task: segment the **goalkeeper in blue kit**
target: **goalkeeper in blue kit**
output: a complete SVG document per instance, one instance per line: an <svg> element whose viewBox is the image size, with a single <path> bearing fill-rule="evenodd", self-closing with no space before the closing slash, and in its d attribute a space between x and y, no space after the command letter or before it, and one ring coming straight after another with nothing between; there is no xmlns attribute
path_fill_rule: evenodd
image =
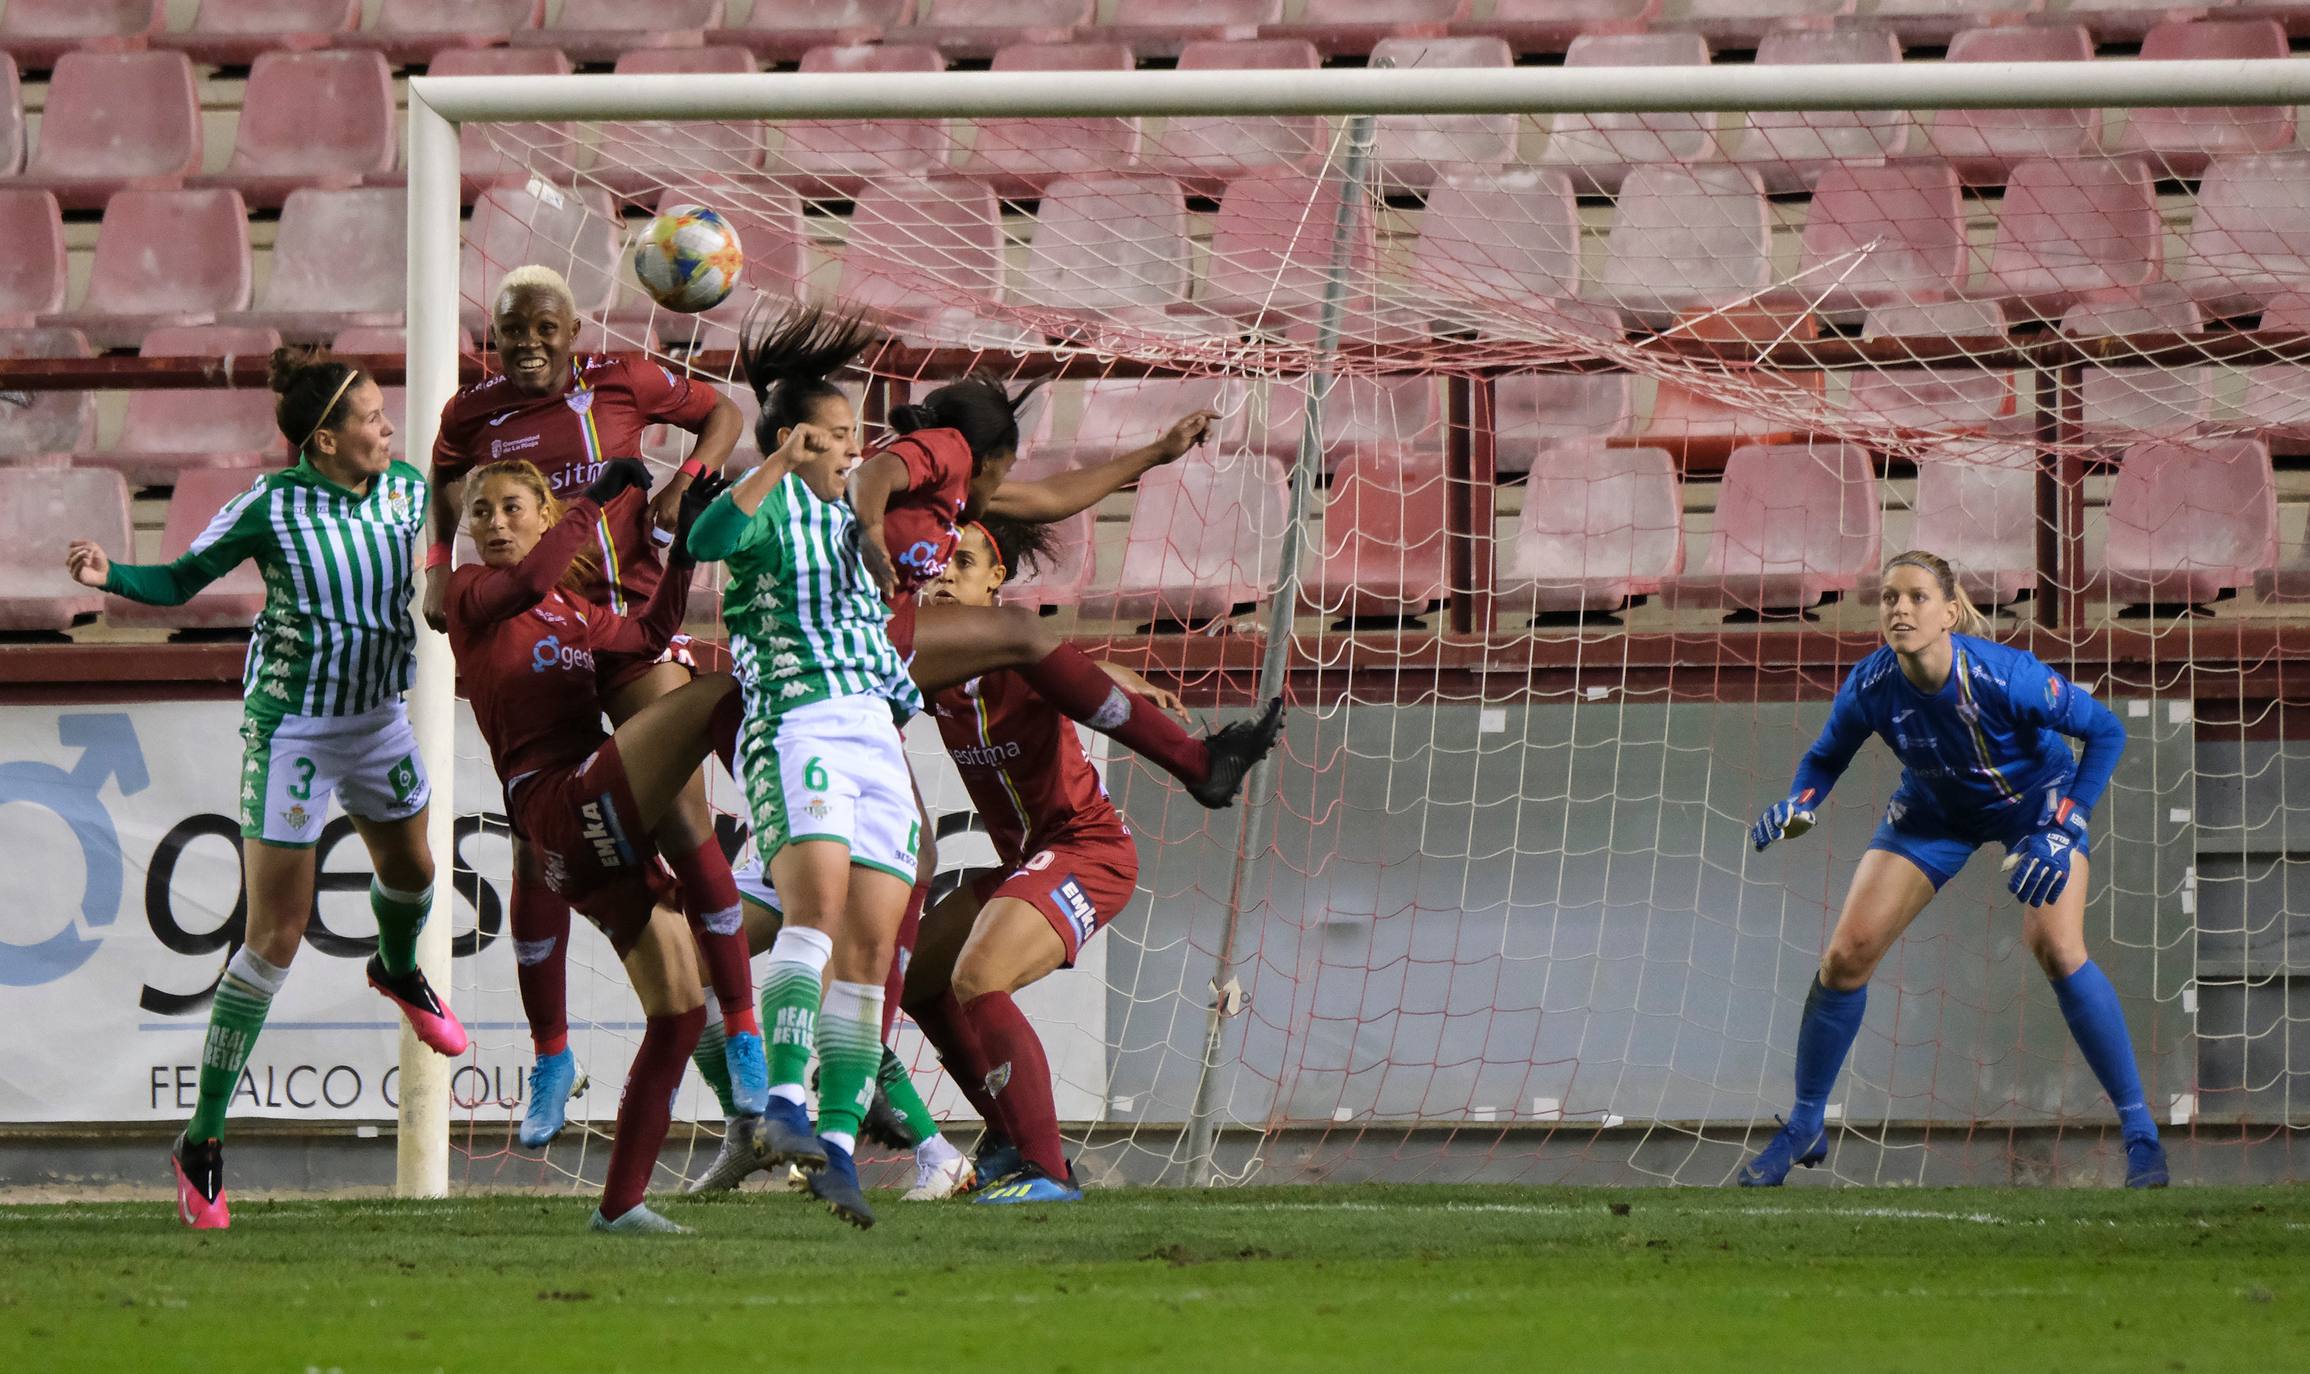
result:
<svg viewBox="0 0 2310 1374"><path fill-rule="evenodd" d="M2023 939L2051 982L2070 1032L2121 1118L2129 1187L2162 1187L2169 1181L2166 1156L2147 1106L2117 993L2084 947L2084 908L2089 857L2088 819L2126 745L2124 729L2111 713L2034 656L1978 636L1985 626L1944 559L1913 550L1893 557L1884 570L1879 615L1887 644L1860 662L1842 684L1822 733L1800 763L1788 795L1755 821L1750 835L1756 850L1808 830L1831 788L1870 734L1883 738L1904 763L1902 778L1858 868L1807 999L1797 1039L1795 1105L1772 1140L1739 1171L1742 1186L1779 1186L1793 1165L1813 1166L1826 1156L1825 1104L1862 1022L1869 978L1893 943L1982 844L2006 848L2009 890L2024 904ZM2083 741L2082 755L2072 755L2069 738Z"/></svg>

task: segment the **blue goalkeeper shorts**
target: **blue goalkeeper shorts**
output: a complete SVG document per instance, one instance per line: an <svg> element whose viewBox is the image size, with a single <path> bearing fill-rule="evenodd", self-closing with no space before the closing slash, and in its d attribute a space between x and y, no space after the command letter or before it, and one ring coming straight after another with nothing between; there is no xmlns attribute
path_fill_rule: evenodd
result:
<svg viewBox="0 0 2310 1374"><path fill-rule="evenodd" d="M1916 785L1905 783L1897 789L1867 848L1891 852L1909 860L1925 873L1937 892L1957 875L1977 848L1994 842L2010 852L2038 828L2043 790L2035 789L2010 804L1964 822L1944 813L1935 799ZM2064 777L2056 786L2056 795L2065 794L2070 780Z"/></svg>

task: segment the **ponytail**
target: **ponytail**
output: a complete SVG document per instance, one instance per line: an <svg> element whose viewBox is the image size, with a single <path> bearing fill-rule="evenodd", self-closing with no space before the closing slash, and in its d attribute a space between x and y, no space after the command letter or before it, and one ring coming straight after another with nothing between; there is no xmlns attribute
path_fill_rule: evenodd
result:
<svg viewBox="0 0 2310 1374"><path fill-rule="evenodd" d="M1906 565L1922 569L1935 578L1940 593L1957 606L1956 619L1951 631L1977 638L1991 638L1991 627L1987 619L1965 592L1953 567L1947 560L1929 551L1912 549L1896 554L1884 565L1883 574L1889 574L1894 567Z"/></svg>
<svg viewBox="0 0 2310 1374"><path fill-rule="evenodd" d="M903 435L930 428L952 428L962 434L972 452L975 470L993 456L1016 452L1021 437L1016 414L1043 383L1038 380L1014 395L992 375L975 374L935 389L917 403L894 408L887 419L892 430Z"/></svg>
<svg viewBox="0 0 2310 1374"><path fill-rule="evenodd" d="M739 347L746 379L761 406L755 437L761 453L775 452L778 432L807 422L815 407L824 400L842 398L844 393L826 379L829 374L850 363L881 336L856 315L832 315L817 306L796 306L757 333L749 322Z"/></svg>

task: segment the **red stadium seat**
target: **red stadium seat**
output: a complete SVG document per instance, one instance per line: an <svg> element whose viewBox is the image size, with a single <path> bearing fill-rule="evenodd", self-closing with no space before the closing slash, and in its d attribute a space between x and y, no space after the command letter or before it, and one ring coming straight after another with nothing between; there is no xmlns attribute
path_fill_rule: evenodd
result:
<svg viewBox="0 0 2310 1374"><path fill-rule="evenodd" d="M621 223L606 192L576 192L565 188L523 187L492 188L476 202L461 251L459 284L461 325L472 337L486 337L497 283L512 267L534 263L551 267L568 279L581 319L604 314L616 289Z"/></svg>
<svg viewBox="0 0 2310 1374"><path fill-rule="evenodd" d="M164 30L166 7L156 0L10 0L0 12L0 50L11 54L22 70L37 71L52 69L61 57L71 52L110 53L144 50L151 36Z"/></svg>
<svg viewBox="0 0 2310 1374"><path fill-rule="evenodd" d="M2310 440L2310 364L2294 362L2262 363L2246 368L2246 390L2240 402L2240 424L2269 436L2299 443ZM2310 288L2278 292L2263 305L2259 327L2264 332L2310 334Z"/></svg>
<svg viewBox="0 0 2310 1374"><path fill-rule="evenodd" d="M1634 597L1651 595L1682 570L1684 556L1681 499L1674 461L1666 450L1649 447L1611 447L1594 438L1546 443L1533 459L1515 532L1500 551L1495 597L1505 607L1554 614L1616 611Z"/></svg>
<svg viewBox="0 0 2310 1374"><path fill-rule="evenodd" d="M1592 299L1648 321L1659 322L1682 311L1733 304L1758 293L1771 283L1770 208L1752 173L1727 165L1638 167L1629 174L1616 207L1602 271Z"/></svg>
<svg viewBox="0 0 2310 1374"><path fill-rule="evenodd" d="M1953 564L1968 595L1979 603L2004 607L2036 584L2036 490L2038 462L2035 450L2026 444L1984 441L1959 441L1930 448L1919 457L1910 546L1934 551Z"/></svg>
<svg viewBox="0 0 2310 1374"><path fill-rule="evenodd" d="M1090 26L1095 18L1096 0L924 0L917 23L892 28L886 36L891 42L932 46L950 58L987 58L1012 45L1066 43L1075 37L1077 29Z"/></svg>
<svg viewBox="0 0 2310 1374"><path fill-rule="evenodd" d="M2047 0L1872 0L1869 22L1892 29L1905 46L1945 47L1961 31L1994 23L2017 21L2044 11Z"/></svg>
<svg viewBox="0 0 2310 1374"><path fill-rule="evenodd" d="M1926 137L1932 154L1949 159L1969 185L1992 185L2005 181L2016 165L2027 159L2072 157L2087 151L2100 124L2097 111L2073 109L1945 109L1934 112ZM1953 62L2086 61L2093 57L2093 40L2082 26L1969 28L1952 39L1946 59Z"/></svg>
<svg viewBox="0 0 2310 1374"><path fill-rule="evenodd" d="M1204 293L1197 308L1275 332L1294 326L1311 329L1328 277L1341 185L1321 175L1261 173L1241 177L1226 189L1213 223ZM1377 254L1368 200L1359 197L1351 225L1347 256L1352 309L1361 304L1353 295L1371 282Z"/></svg>
<svg viewBox="0 0 2310 1374"><path fill-rule="evenodd" d="M1580 285L1580 224L1571 180L1559 170L1521 169L1447 176L1429 190L1410 258L1408 299L1412 309L1449 328L1483 330L1489 322L1576 299Z"/></svg>
<svg viewBox="0 0 2310 1374"><path fill-rule="evenodd" d="M567 181L578 151L576 124L568 122L541 123L471 124L460 128L460 174L464 197L470 202L492 186L524 186L535 172L560 181ZM431 75L569 75L574 69L568 56L551 49L453 48L438 53L427 73ZM395 179L405 179L405 173L395 173Z"/></svg>
<svg viewBox="0 0 2310 1374"><path fill-rule="evenodd" d="M545 20L546 0L383 0L369 27L337 37L337 46L376 48L395 66L432 64L444 52L503 45L513 33L538 28Z"/></svg>
<svg viewBox="0 0 2310 1374"><path fill-rule="evenodd" d="M1125 171L1138 158L1141 126L1136 118L1080 118L985 119L977 122L974 144L959 169L994 186L999 196L1034 199L1053 178ZM993 58L993 72L1068 71L1091 73L1132 71L1135 64L1130 50L1110 41L1003 47Z"/></svg>
<svg viewBox="0 0 2310 1374"><path fill-rule="evenodd" d="M1151 471L1139 481L1115 589L1085 596L1083 609L1091 615L1195 627L1223 619L1237 606L1260 601L1275 581L1286 502L1282 473L1270 460L1251 452L1214 453L1207 447Z"/></svg>
<svg viewBox="0 0 2310 1374"><path fill-rule="evenodd" d="M2091 442L2120 443L2146 438L2179 439L2191 435L2212 416L2217 372L2212 366L2104 367L2087 365L2079 369L2078 437ZM2198 308L2177 287L2162 282L2142 289L2097 293L2070 308L2061 319L2062 332L2077 339L2164 333L2195 334L2203 325Z"/></svg>
<svg viewBox="0 0 2310 1374"><path fill-rule="evenodd" d="M533 46L556 50L583 64L613 62L629 51L646 48L699 47L707 41L707 31L720 29L725 7L723 0L564 0L549 27L512 32L509 42L516 47Z"/></svg>
<svg viewBox="0 0 2310 1374"><path fill-rule="evenodd" d="M2310 152L2298 150L2214 159L2205 169L2181 252L2171 268L2173 278L2201 301L2210 316L2250 313L2273 294L2310 285Z"/></svg>
<svg viewBox="0 0 2310 1374"><path fill-rule="evenodd" d="M0 467L63 466L71 454L94 447L97 436L97 409L95 392L42 390L25 392L23 405L0 402ZM88 340L76 330L49 328L0 329L0 358L85 358L94 355Z"/></svg>
<svg viewBox="0 0 2310 1374"><path fill-rule="evenodd" d="M2212 438L2185 442L2155 439L2126 449L2109 497L2103 583L2112 599L2129 603L2203 605L2254 583L2257 574L2276 568L2279 550L2275 480L2267 446L2254 438Z"/></svg>
<svg viewBox="0 0 2310 1374"><path fill-rule="evenodd" d="M129 493L118 473L80 469L0 469L0 632L58 632L103 611L104 594L76 584L64 570L64 551L71 538L95 540L114 559L133 559Z"/></svg>
<svg viewBox="0 0 2310 1374"><path fill-rule="evenodd" d="M1436 378L1425 374L1377 378L1357 376L1333 377L1322 399L1322 470L1334 473L1353 461L1383 461L1388 465L1442 472L1444 443ZM1250 445L1287 468L1295 462L1304 433L1306 382L1295 381L1271 387L1265 426L1253 429L1248 438Z"/></svg>
<svg viewBox="0 0 2310 1374"><path fill-rule="evenodd" d="M1800 24L1823 29L1836 20L1854 14L1857 0L1688 0L1681 15L1671 26L1700 32L1716 46L1731 48L1757 48L1773 31Z"/></svg>
<svg viewBox="0 0 2310 1374"><path fill-rule="evenodd" d="M1316 530L1303 558L1302 605L1312 613L1351 620L1419 617L1445 596L1447 588L1447 485L1440 465L1405 454L1376 451L1348 455L1335 471Z"/></svg>
<svg viewBox="0 0 2310 1374"><path fill-rule="evenodd" d="M406 297L406 194L398 188L365 188L349 190L300 190L291 194L281 213L272 251L270 274L254 309L220 313L220 323L272 330L292 343L321 343L350 327L395 328L402 322Z"/></svg>
<svg viewBox="0 0 2310 1374"><path fill-rule="evenodd" d="M43 191L0 189L0 241L9 245L9 252L0 258L0 329L30 328L39 317L62 310L68 285L68 258L61 214L53 196Z"/></svg>
<svg viewBox="0 0 2310 1374"><path fill-rule="evenodd" d="M1836 319L1881 306L1917 304L1961 295L1970 264L1965 209L1957 176L1948 164L1927 159L1888 164L1829 168L1815 186L1802 233L1798 269L1783 296L1808 303L1817 312Z"/></svg>
<svg viewBox="0 0 2310 1374"><path fill-rule="evenodd" d="M2239 4L2240 0L2068 0L2064 14L2065 19L2087 26L2100 42L2141 42L2155 27L2176 15L2193 16Z"/></svg>
<svg viewBox="0 0 2310 1374"><path fill-rule="evenodd" d="M2148 154L2161 179L2198 178L2212 157L2281 150L2295 142L2296 112L2292 106L2247 107L2133 108L2125 111L2123 127L2114 143L2114 151ZM2284 58L2290 53L2285 31L2275 19L2161 23L2149 33L2140 53L2141 60L2222 60Z"/></svg>
<svg viewBox="0 0 2310 1374"><path fill-rule="evenodd" d="M1245 429L1244 391L1240 382L1210 378L1102 379L1082 384L1080 415L1070 440L1055 440L1046 424L1040 433L1030 435L1022 451L1031 451L1038 462L1059 467L1078 467L1102 462L1152 442L1180 418L1201 409L1213 410L1222 416L1204 451L1229 453L1242 445ZM1045 408L1046 417L1057 408Z"/></svg>
<svg viewBox="0 0 2310 1374"><path fill-rule="evenodd" d="M904 24L914 11L916 0L755 0L744 22L717 35L715 42L742 45L767 62L796 63L813 47L855 47L880 41L888 29Z"/></svg>
<svg viewBox="0 0 2310 1374"><path fill-rule="evenodd" d="M2031 160L2015 166L2000 206L1987 293L2011 298L2022 311L2056 319L2082 293L2143 286L2159 277L2163 261L2163 224L2158 211L2151 171L2140 158L2069 160Z"/></svg>
<svg viewBox="0 0 2310 1374"><path fill-rule="evenodd" d="M1663 582L1663 592L1669 605L1715 607L1752 612L1803 610L1833 592L1849 591L1878 570L1881 541L1882 507L1868 452L1855 444L1821 441L1738 448L1728 458L1720 486L1714 525L1698 570Z"/></svg>
<svg viewBox="0 0 2310 1374"><path fill-rule="evenodd" d="M796 121L782 125L783 143L768 156L771 174L796 179L796 190L806 196L852 197L868 180L933 174L944 170L953 142L948 121L939 120L866 120ZM811 49L799 67L803 73L942 71L946 62L936 49L925 45L891 45Z"/></svg>
<svg viewBox="0 0 2310 1374"><path fill-rule="evenodd" d="M248 630L264 602L266 593L261 572L254 560L247 560L178 607L149 606L112 595L104 598L104 618L116 627L203 630ZM227 502L249 490L276 463L238 468L213 468L184 472L171 495L163 527L159 562L172 561L185 553Z"/></svg>
<svg viewBox="0 0 2310 1374"><path fill-rule="evenodd" d="M75 464L108 468L121 473L132 486L170 486L189 470L275 466L284 459L284 445L275 425L272 394L256 388L131 391L120 434L111 448L81 452ZM269 357L281 338L269 330L216 326L153 329L143 340L140 357Z"/></svg>
<svg viewBox="0 0 2310 1374"><path fill-rule="evenodd" d="M22 170L26 152L27 135L19 73L15 59L0 51L0 177L13 178Z"/></svg>
<svg viewBox="0 0 2310 1374"><path fill-rule="evenodd" d="M195 62L226 66L249 66L265 53L309 51L326 48L359 26L362 0L200 0L192 25L187 30L154 32L149 39L151 46L184 52Z"/></svg>
<svg viewBox="0 0 2310 1374"><path fill-rule="evenodd" d="M1906 111L1759 112L1744 113L1738 130L1728 139L1726 157L1756 169L1770 193L1783 194L1809 189L1829 170L1880 165L1904 152L1915 130L1914 118ZM1756 65L1855 64L1898 64L1902 58L1899 41L1885 29L1795 29L1766 34L1756 52Z"/></svg>
<svg viewBox="0 0 2310 1374"><path fill-rule="evenodd" d="M1013 569L1000 592L1003 603L1040 607L1075 606L1091 584L1095 572L1096 512L1089 509L1047 526L1054 546L1050 555L1030 569ZM1024 446L1008 477L1011 481L1037 481L1071 469L1076 464L1054 459ZM1052 407L1044 406L1040 411L1046 420Z"/></svg>
<svg viewBox="0 0 2310 1374"><path fill-rule="evenodd" d="M81 329L99 348L134 347L152 327L212 323L219 313L244 309L248 306L253 268L245 205L229 190L121 191L108 204L98 236L87 287L78 306L41 317L42 324Z"/></svg>
<svg viewBox="0 0 2310 1374"><path fill-rule="evenodd" d="M1701 161L1716 153L1715 117L1700 113L1557 114L1541 154L1542 164L1563 167L1573 174L1576 184L1608 194L1617 192L1633 165ZM1565 56L1566 67L1707 66L1711 58L1705 39L1694 33L1589 33L1575 40Z"/></svg>
<svg viewBox="0 0 2310 1374"><path fill-rule="evenodd" d="M860 309L899 329L932 331L944 336L971 329L1001 295L1003 280L1003 246L1000 206L991 189L965 178L894 178L869 184L858 196L842 254L837 295L845 308Z"/></svg>
<svg viewBox="0 0 2310 1374"><path fill-rule="evenodd" d="M622 198L653 199L661 188L709 187L719 182L757 181L763 160L764 130L758 121L728 120L699 122L606 122L598 126L588 176ZM639 48L616 59L617 74L745 74L759 70L753 55L741 46L713 46L698 48ZM697 191L680 199L699 200Z"/></svg>
<svg viewBox="0 0 2310 1374"><path fill-rule="evenodd" d="M1730 401L1664 377L1656 382L1651 412L1639 435L1645 443L1670 449L1689 462L1720 459L1737 446L1793 443L1808 426L1802 414L1820 408L1827 378L1818 371L1775 370L1763 388L1776 405ZM1761 304L1717 310L1693 310L1680 315L1671 327L1672 334L1698 341L1756 346L1774 342L1807 340L1819 336L1819 319L1802 309Z"/></svg>
<svg viewBox="0 0 2310 1374"><path fill-rule="evenodd" d="M1141 57L1177 58L1190 42L1255 42L1262 26L1282 23L1285 6L1283 0L1116 0L1109 22L1078 32L1079 37L1095 37L1124 44Z"/></svg>
<svg viewBox="0 0 2310 1374"><path fill-rule="evenodd" d="M1527 473L1550 451L1573 441L1614 438L1629 432L1636 411L1633 378L1625 372L1565 373L1515 373L1497 378L1494 389L1495 471L1503 476Z"/></svg>
<svg viewBox="0 0 2310 1374"><path fill-rule="evenodd" d="M305 187L343 189L359 185L364 178L392 177L396 158L398 113L391 70L381 53L349 51L262 54L257 58L245 89L232 157L222 173L190 177L191 185L236 190L252 208L279 208L292 192Z"/></svg>
<svg viewBox="0 0 2310 1374"><path fill-rule="evenodd" d="M2018 410L2014 373L1960 364L1941 368L1874 367L1851 374L1851 407L1874 425L1945 434L1970 434L1994 430L2012 420ZM1942 339L2001 336L2007 332L2002 310L1992 301L1948 300L1909 304L1887 304L1870 311L1863 321L1863 339L1914 337L1934 341L1919 345L1923 350L1938 351Z"/></svg>
<svg viewBox="0 0 2310 1374"><path fill-rule="evenodd" d="M1640 32L1658 17L1663 7L1662 0L1495 0L1487 17L1456 20L1448 26L1452 34L1500 37L1518 54L1563 52L1583 34L1599 32Z"/></svg>
<svg viewBox="0 0 2310 1374"><path fill-rule="evenodd" d="M67 53L58 60L48 90L35 148L16 186L51 191L65 209L99 209L117 191L174 189L200 170L203 146L198 99L192 64L179 53L130 52L122 53Z"/></svg>
<svg viewBox="0 0 2310 1374"><path fill-rule="evenodd" d="M1020 305L1082 317L1087 322L1107 319L1133 326L1161 325L1167 313L1183 304L1189 292L1191 251L1185 202L1177 183L1162 177L1109 174L1062 178L1050 183L1043 193L1028 247L1024 284L1015 296ZM1056 324L1045 324L1045 332L1058 332Z"/></svg>
<svg viewBox="0 0 2310 1374"><path fill-rule="evenodd" d="M1497 170L1516 159L1519 117L1512 113L1472 115L1380 116L1376 122L1376 167L1382 186L1424 191L1441 176ZM1397 68L1506 68L1514 65L1513 55L1504 39L1482 37L1386 38L1373 47L1372 60L1375 65L1385 60Z"/></svg>
<svg viewBox="0 0 2310 1374"><path fill-rule="evenodd" d="M1246 175L1275 171L1312 172L1321 165L1326 148L1325 120L1316 116L1211 116L1169 117L1160 140L1146 151L1146 167L1181 180L1193 194L1217 197L1229 182ZM1321 64L1314 47L1304 40L1260 41L1250 42L1190 42L1183 48L1178 70L1313 70Z"/></svg>
<svg viewBox="0 0 2310 1374"><path fill-rule="evenodd" d="M1371 0L1306 0L1296 21L1261 26L1261 37L1306 39L1327 57L1368 53L1380 42L1392 37L1443 37L1452 23L1471 18L1474 7L1470 0L1387 0L1384 5L1374 5Z"/></svg>

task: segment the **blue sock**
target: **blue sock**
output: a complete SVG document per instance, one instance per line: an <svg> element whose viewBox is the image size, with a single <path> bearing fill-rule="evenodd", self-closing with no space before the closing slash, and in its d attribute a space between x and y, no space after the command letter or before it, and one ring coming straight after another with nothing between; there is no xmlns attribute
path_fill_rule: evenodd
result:
<svg viewBox="0 0 2310 1374"><path fill-rule="evenodd" d="M1867 998L1866 985L1846 992L1825 987L1816 975L1806 1000L1795 1052L1796 1100L1787 1120L1797 1135L1809 1137L1822 1129L1826 1103L1863 1020Z"/></svg>
<svg viewBox="0 0 2310 1374"><path fill-rule="evenodd" d="M2156 1124L2145 1103L2138 1070L2119 999L2107 975L2089 960L2068 976L2050 979L2071 1034L2095 1075L2116 1108L2126 1140L2156 1139Z"/></svg>

